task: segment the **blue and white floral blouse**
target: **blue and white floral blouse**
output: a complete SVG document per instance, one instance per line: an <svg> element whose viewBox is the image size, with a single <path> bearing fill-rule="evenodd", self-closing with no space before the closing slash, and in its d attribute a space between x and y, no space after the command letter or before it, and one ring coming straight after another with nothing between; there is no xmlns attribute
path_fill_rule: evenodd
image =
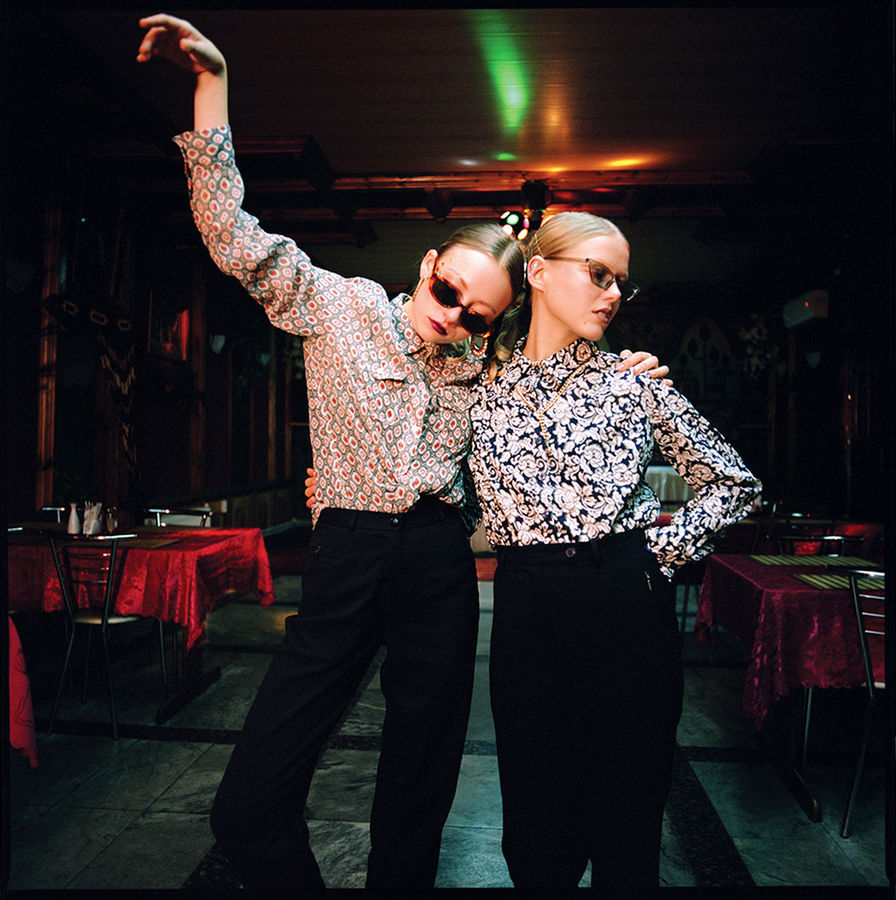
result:
<svg viewBox="0 0 896 900"><path fill-rule="evenodd" d="M745 515L758 496L762 486L730 444L677 390L645 375L615 371L619 356L601 351L593 343L581 338L547 359L534 363L522 353L522 340L493 383L478 386L472 411L473 433L470 466L476 484L487 538L493 546L580 542L636 528L644 528L648 544L668 577L683 563L703 557L712 550L712 537ZM673 515L669 526L655 527L661 505L644 477L656 447L695 492L695 497Z"/></svg>

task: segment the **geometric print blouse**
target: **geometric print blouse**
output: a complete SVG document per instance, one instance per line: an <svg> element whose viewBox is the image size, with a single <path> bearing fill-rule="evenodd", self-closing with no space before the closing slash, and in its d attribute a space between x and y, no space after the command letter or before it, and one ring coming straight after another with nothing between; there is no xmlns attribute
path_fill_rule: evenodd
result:
<svg viewBox="0 0 896 900"><path fill-rule="evenodd" d="M424 492L461 507L465 500L462 464L469 448L471 388L482 367L480 358L447 358L444 347L421 342L403 309L406 294L390 299L382 286L366 278L347 278L315 266L290 238L262 231L257 219L242 210L244 187L235 159L229 126L179 134L174 140L182 151L189 183L193 218L213 261L226 274L234 276L263 308L273 326L303 337L313 461L319 486L314 518L324 506L398 513L410 509Z"/></svg>
<svg viewBox="0 0 896 900"><path fill-rule="evenodd" d="M668 577L683 563L701 558L711 551L713 537L746 514L761 492L761 485L734 449L677 390L645 375L614 371L620 357L600 350L592 342L580 338L546 360L533 362L522 353L523 338L493 384L478 386L472 412L473 433L470 466L479 498L486 535L492 546L574 543L636 528L645 528L647 542ZM668 526L654 526L661 505L644 477L656 447L696 493L693 499L674 513Z"/></svg>

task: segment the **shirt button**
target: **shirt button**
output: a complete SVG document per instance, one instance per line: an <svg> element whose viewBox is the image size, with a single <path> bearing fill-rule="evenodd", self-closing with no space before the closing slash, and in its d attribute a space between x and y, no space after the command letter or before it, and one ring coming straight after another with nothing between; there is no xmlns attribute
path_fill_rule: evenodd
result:
<svg viewBox="0 0 896 900"><path fill-rule="evenodd" d="M400 519L396 516L395 516L390 519L392 526L396 527L400 524Z"/></svg>
<svg viewBox="0 0 896 900"><path fill-rule="evenodd" d="M571 547L566 549L565 553L566 557L571 558L575 557L577 552L575 548Z"/></svg>

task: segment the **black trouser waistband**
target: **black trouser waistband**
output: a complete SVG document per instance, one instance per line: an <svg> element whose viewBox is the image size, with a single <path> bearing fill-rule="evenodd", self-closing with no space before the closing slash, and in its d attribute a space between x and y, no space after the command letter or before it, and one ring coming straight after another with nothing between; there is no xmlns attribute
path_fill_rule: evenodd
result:
<svg viewBox="0 0 896 900"><path fill-rule="evenodd" d="M607 551L620 552L645 549L646 545L645 530L640 528L618 533L612 533L603 537L583 542L540 544L513 546L499 546L494 549L499 560L526 562L532 563L564 556L571 558L578 556L583 551L599 557Z"/></svg>
<svg viewBox="0 0 896 900"><path fill-rule="evenodd" d="M402 513L394 513L336 508L326 508L321 511L318 521L322 524L353 528L399 530L403 528L416 528L444 521L449 517L458 515L457 509L431 495L425 495L409 510Z"/></svg>

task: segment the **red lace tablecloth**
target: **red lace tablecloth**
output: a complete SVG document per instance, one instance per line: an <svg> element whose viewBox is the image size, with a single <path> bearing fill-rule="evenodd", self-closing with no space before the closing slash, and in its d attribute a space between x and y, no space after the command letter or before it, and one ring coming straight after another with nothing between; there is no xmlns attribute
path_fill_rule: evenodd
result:
<svg viewBox="0 0 896 900"><path fill-rule="evenodd" d="M768 565L746 555L714 554L707 559L696 622L697 636L704 635L714 625L721 626L749 648L746 680L743 698L743 711L760 729L771 706L796 687L846 688L862 684L865 678L857 628L849 590L820 589L800 580L797 576L832 571L829 566L812 565L805 556L806 565ZM883 672L883 658L875 658L875 671ZM860 567L860 560L849 563Z"/></svg>
<svg viewBox="0 0 896 900"><path fill-rule="evenodd" d="M229 593L256 594L265 607L274 601L273 582L263 537L259 529L197 529L185 531L137 529L140 537L120 543L120 552L125 550L116 610L121 614L137 614L179 624L186 630L187 650L202 639L206 617L220 598ZM63 602L47 541L39 536L11 537L8 548L9 609L21 611L63 610Z"/></svg>

